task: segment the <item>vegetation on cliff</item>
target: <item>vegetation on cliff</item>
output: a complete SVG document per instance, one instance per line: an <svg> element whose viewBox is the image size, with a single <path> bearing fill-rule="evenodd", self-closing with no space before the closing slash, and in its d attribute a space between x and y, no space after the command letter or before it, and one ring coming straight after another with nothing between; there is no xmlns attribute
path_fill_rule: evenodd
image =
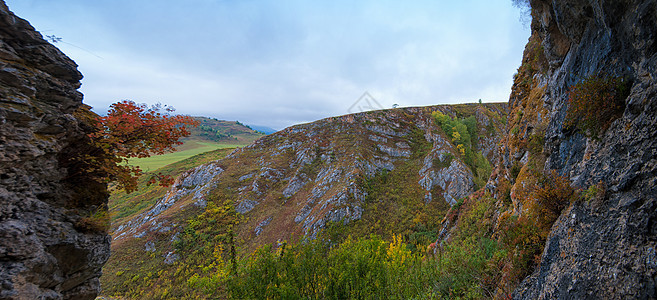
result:
<svg viewBox="0 0 657 300"><path fill-rule="evenodd" d="M478 130L477 121L473 115L462 119L450 117L436 110L432 115L448 137L450 137L464 161L470 168L474 175L475 185L479 188L483 187L489 176L492 170L490 162L483 156L481 152L477 151L477 134Z"/></svg>
<svg viewBox="0 0 657 300"><path fill-rule="evenodd" d="M576 128L589 137L599 139L600 134L608 129L612 122L622 116L625 108L625 100L629 94L629 89L630 83L626 79L619 77L613 77L596 74L583 79L582 81L572 86L569 93L567 113L564 122L564 127L569 128Z"/></svg>

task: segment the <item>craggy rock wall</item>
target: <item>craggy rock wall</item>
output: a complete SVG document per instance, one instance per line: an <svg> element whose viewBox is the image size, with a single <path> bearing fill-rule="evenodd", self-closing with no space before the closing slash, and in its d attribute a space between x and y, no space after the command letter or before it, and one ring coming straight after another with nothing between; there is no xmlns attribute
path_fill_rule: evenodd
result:
<svg viewBox="0 0 657 300"><path fill-rule="evenodd" d="M16 16L0 1L0 299L93 299L99 291L99 278L102 266L109 257L109 237L103 229L103 214L106 210L107 194L106 184L91 181L75 158L91 150L86 141L87 128L80 118L93 116L82 103L82 94L77 91L82 76L77 70L77 65L56 48L43 40L41 35L26 21Z"/></svg>
<svg viewBox="0 0 657 300"><path fill-rule="evenodd" d="M601 181L606 188L606 195L594 201L577 201L566 208L553 226L537 270L515 290L514 299L643 299L656 297L657 251L657 133L657 1L608 0L589 0L551 1L531 0L533 19L532 29L542 48L543 70L535 72L533 79L538 82L532 90L542 90L541 100L548 119L545 138L546 169L553 169L569 178L575 187L585 189ZM599 140L585 137L582 133L564 128L564 120L568 106L568 91L573 85L594 74L604 74L629 79L631 87L622 116L614 121L606 132L601 134ZM512 98L510 102L511 110L522 103ZM540 117L533 119L534 123L541 122ZM523 157L519 152L514 158Z"/></svg>

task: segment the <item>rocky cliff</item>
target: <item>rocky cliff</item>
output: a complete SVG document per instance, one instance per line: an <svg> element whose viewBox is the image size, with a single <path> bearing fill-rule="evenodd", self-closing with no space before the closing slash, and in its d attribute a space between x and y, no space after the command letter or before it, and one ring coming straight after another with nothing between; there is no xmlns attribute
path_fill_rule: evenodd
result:
<svg viewBox="0 0 657 300"><path fill-rule="evenodd" d="M94 299L98 292L101 268L109 256L109 237L103 229L103 213L106 209L107 194L106 185L88 179L76 158L91 150L86 139L89 128L82 120L92 115L82 103L82 94L77 91L82 76L77 70L77 65L55 47L43 40L42 36L26 21L14 15L4 3L0 1L0 299Z"/></svg>
<svg viewBox="0 0 657 300"><path fill-rule="evenodd" d="M532 167L532 157L544 164L544 170L553 170L569 179L573 186L587 196L568 204L552 227L538 267L516 290L512 297L519 299L565 299L656 298L657 283L657 129L657 1L616 0L612 1L583 0L557 1L532 0L532 34L510 98L510 123L499 171L489 184L499 189L507 179L514 183L511 193L516 213L522 214L524 204L517 193L528 181L521 175ZM596 126L587 130L579 126L568 126L569 113L582 104L572 100L579 93L578 88L594 82L592 78L616 78L628 89L619 100L620 105L612 118L608 118L603 107L587 116L576 116L580 122L591 121ZM600 105L592 102L584 105Z"/></svg>

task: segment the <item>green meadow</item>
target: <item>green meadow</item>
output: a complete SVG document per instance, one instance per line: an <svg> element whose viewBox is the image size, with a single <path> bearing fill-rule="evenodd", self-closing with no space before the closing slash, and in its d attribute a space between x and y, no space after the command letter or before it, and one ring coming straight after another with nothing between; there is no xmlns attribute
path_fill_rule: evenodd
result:
<svg viewBox="0 0 657 300"><path fill-rule="evenodd" d="M144 172L152 172L165 166L188 158L206 152L220 149L241 147L243 144L230 144L208 141L190 140L185 142L185 144L178 147L178 151L161 155L157 155L145 158L135 158L130 160L131 165L139 166Z"/></svg>

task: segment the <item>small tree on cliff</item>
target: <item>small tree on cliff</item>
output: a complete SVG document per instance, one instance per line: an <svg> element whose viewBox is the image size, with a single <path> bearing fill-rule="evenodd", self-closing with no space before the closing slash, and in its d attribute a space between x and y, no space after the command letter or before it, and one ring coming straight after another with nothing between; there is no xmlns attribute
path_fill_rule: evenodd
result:
<svg viewBox="0 0 657 300"><path fill-rule="evenodd" d="M90 173L101 174L102 179L108 182L115 182L128 193L137 190L137 180L143 173L139 167L128 165L128 158L141 158L156 155L175 150L173 146L183 144L178 139L190 135L187 126L195 126L199 123L188 116L172 115L174 109L168 106L139 104L129 100L124 100L111 105L107 115L98 117L94 123L95 131L89 135L94 146L100 151L99 155L87 156L87 162L91 168ZM169 186L173 181L172 177L159 174L152 174L148 184L159 182L161 186Z"/></svg>

